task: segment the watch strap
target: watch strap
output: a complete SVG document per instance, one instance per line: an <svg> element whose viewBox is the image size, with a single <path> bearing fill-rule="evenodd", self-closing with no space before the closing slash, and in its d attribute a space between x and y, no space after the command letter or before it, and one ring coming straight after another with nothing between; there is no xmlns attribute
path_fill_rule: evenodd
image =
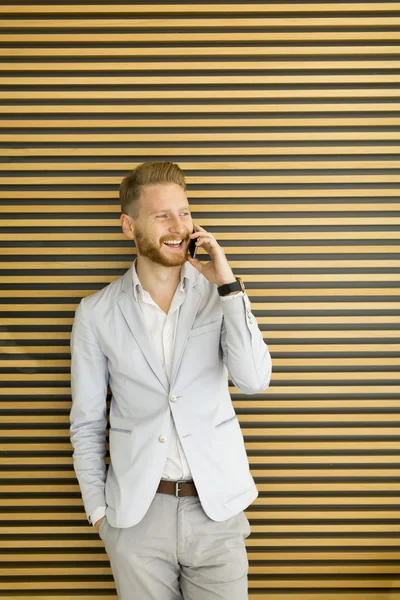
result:
<svg viewBox="0 0 400 600"><path fill-rule="evenodd" d="M224 284L220 286L217 287L218 292L220 296L224 296L236 291L242 291L242 285L240 281L236 277L236 281L228 284Z"/></svg>

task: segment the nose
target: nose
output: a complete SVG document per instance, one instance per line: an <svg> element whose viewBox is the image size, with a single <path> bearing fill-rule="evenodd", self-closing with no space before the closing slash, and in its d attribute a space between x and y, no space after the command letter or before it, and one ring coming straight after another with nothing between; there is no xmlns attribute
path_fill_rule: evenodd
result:
<svg viewBox="0 0 400 600"><path fill-rule="evenodd" d="M187 234L186 228L185 226L180 220L177 216L173 218L172 217L169 226L169 231L172 233L181 234L183 239Z"/></svg>

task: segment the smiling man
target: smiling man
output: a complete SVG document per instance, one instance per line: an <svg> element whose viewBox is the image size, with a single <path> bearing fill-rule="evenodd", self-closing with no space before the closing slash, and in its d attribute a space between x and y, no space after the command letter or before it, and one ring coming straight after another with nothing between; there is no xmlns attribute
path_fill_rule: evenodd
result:
<svg viewBox="0 0 400 600"><path fill-rule="evenodd" d="M135 243L138 256L127 273L95 294L82 299L77 308L71 336L71 370L72 404L70 419L75 468L88 520L96 527L107 551L120 600L246 600L248 565L245 541L252 531L244 511L259 494L250 471L242 434L229 394L228 379L244 394L262 393L270 383L272 362L241 280L233 274L223 250L212 234L192 221L183 171L172 162L147 162L125 176L120 188L122 231ZM106 401L108 384L111 390L109 443L110 463L107 471L105 462L107 415ZM192 259L187 250L192 239L209 254L209 262Z"/></svg>

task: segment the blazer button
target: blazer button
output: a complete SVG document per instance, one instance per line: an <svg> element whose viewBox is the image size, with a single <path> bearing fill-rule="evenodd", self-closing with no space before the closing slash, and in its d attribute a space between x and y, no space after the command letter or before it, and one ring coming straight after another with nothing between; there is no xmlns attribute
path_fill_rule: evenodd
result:
<svg viewBox="0 0 400 600"><path fill-rule="evenodd" d="M171 395L170 397L170 401L172 402L176 402L176 397L175 395Z"/></svg>
<svg viewBox="0 0 400 600"><path fill-rule="evenodd" d="M167 439L167 437L163 435L159 436L159 441L161 442L165 442Z"/></svg>

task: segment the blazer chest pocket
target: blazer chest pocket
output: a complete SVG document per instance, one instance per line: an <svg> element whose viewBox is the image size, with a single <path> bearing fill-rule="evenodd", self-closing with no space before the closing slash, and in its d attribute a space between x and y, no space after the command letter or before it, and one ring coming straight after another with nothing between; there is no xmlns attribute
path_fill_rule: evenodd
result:
<svg viewBox="0 0 400 600"><path fill-rule="evenodd" d="M216 330L220 330L222 322L220 318L217 320L198 327L192 329L189 335L189 338L197 336L206 333Z"/></svg>

